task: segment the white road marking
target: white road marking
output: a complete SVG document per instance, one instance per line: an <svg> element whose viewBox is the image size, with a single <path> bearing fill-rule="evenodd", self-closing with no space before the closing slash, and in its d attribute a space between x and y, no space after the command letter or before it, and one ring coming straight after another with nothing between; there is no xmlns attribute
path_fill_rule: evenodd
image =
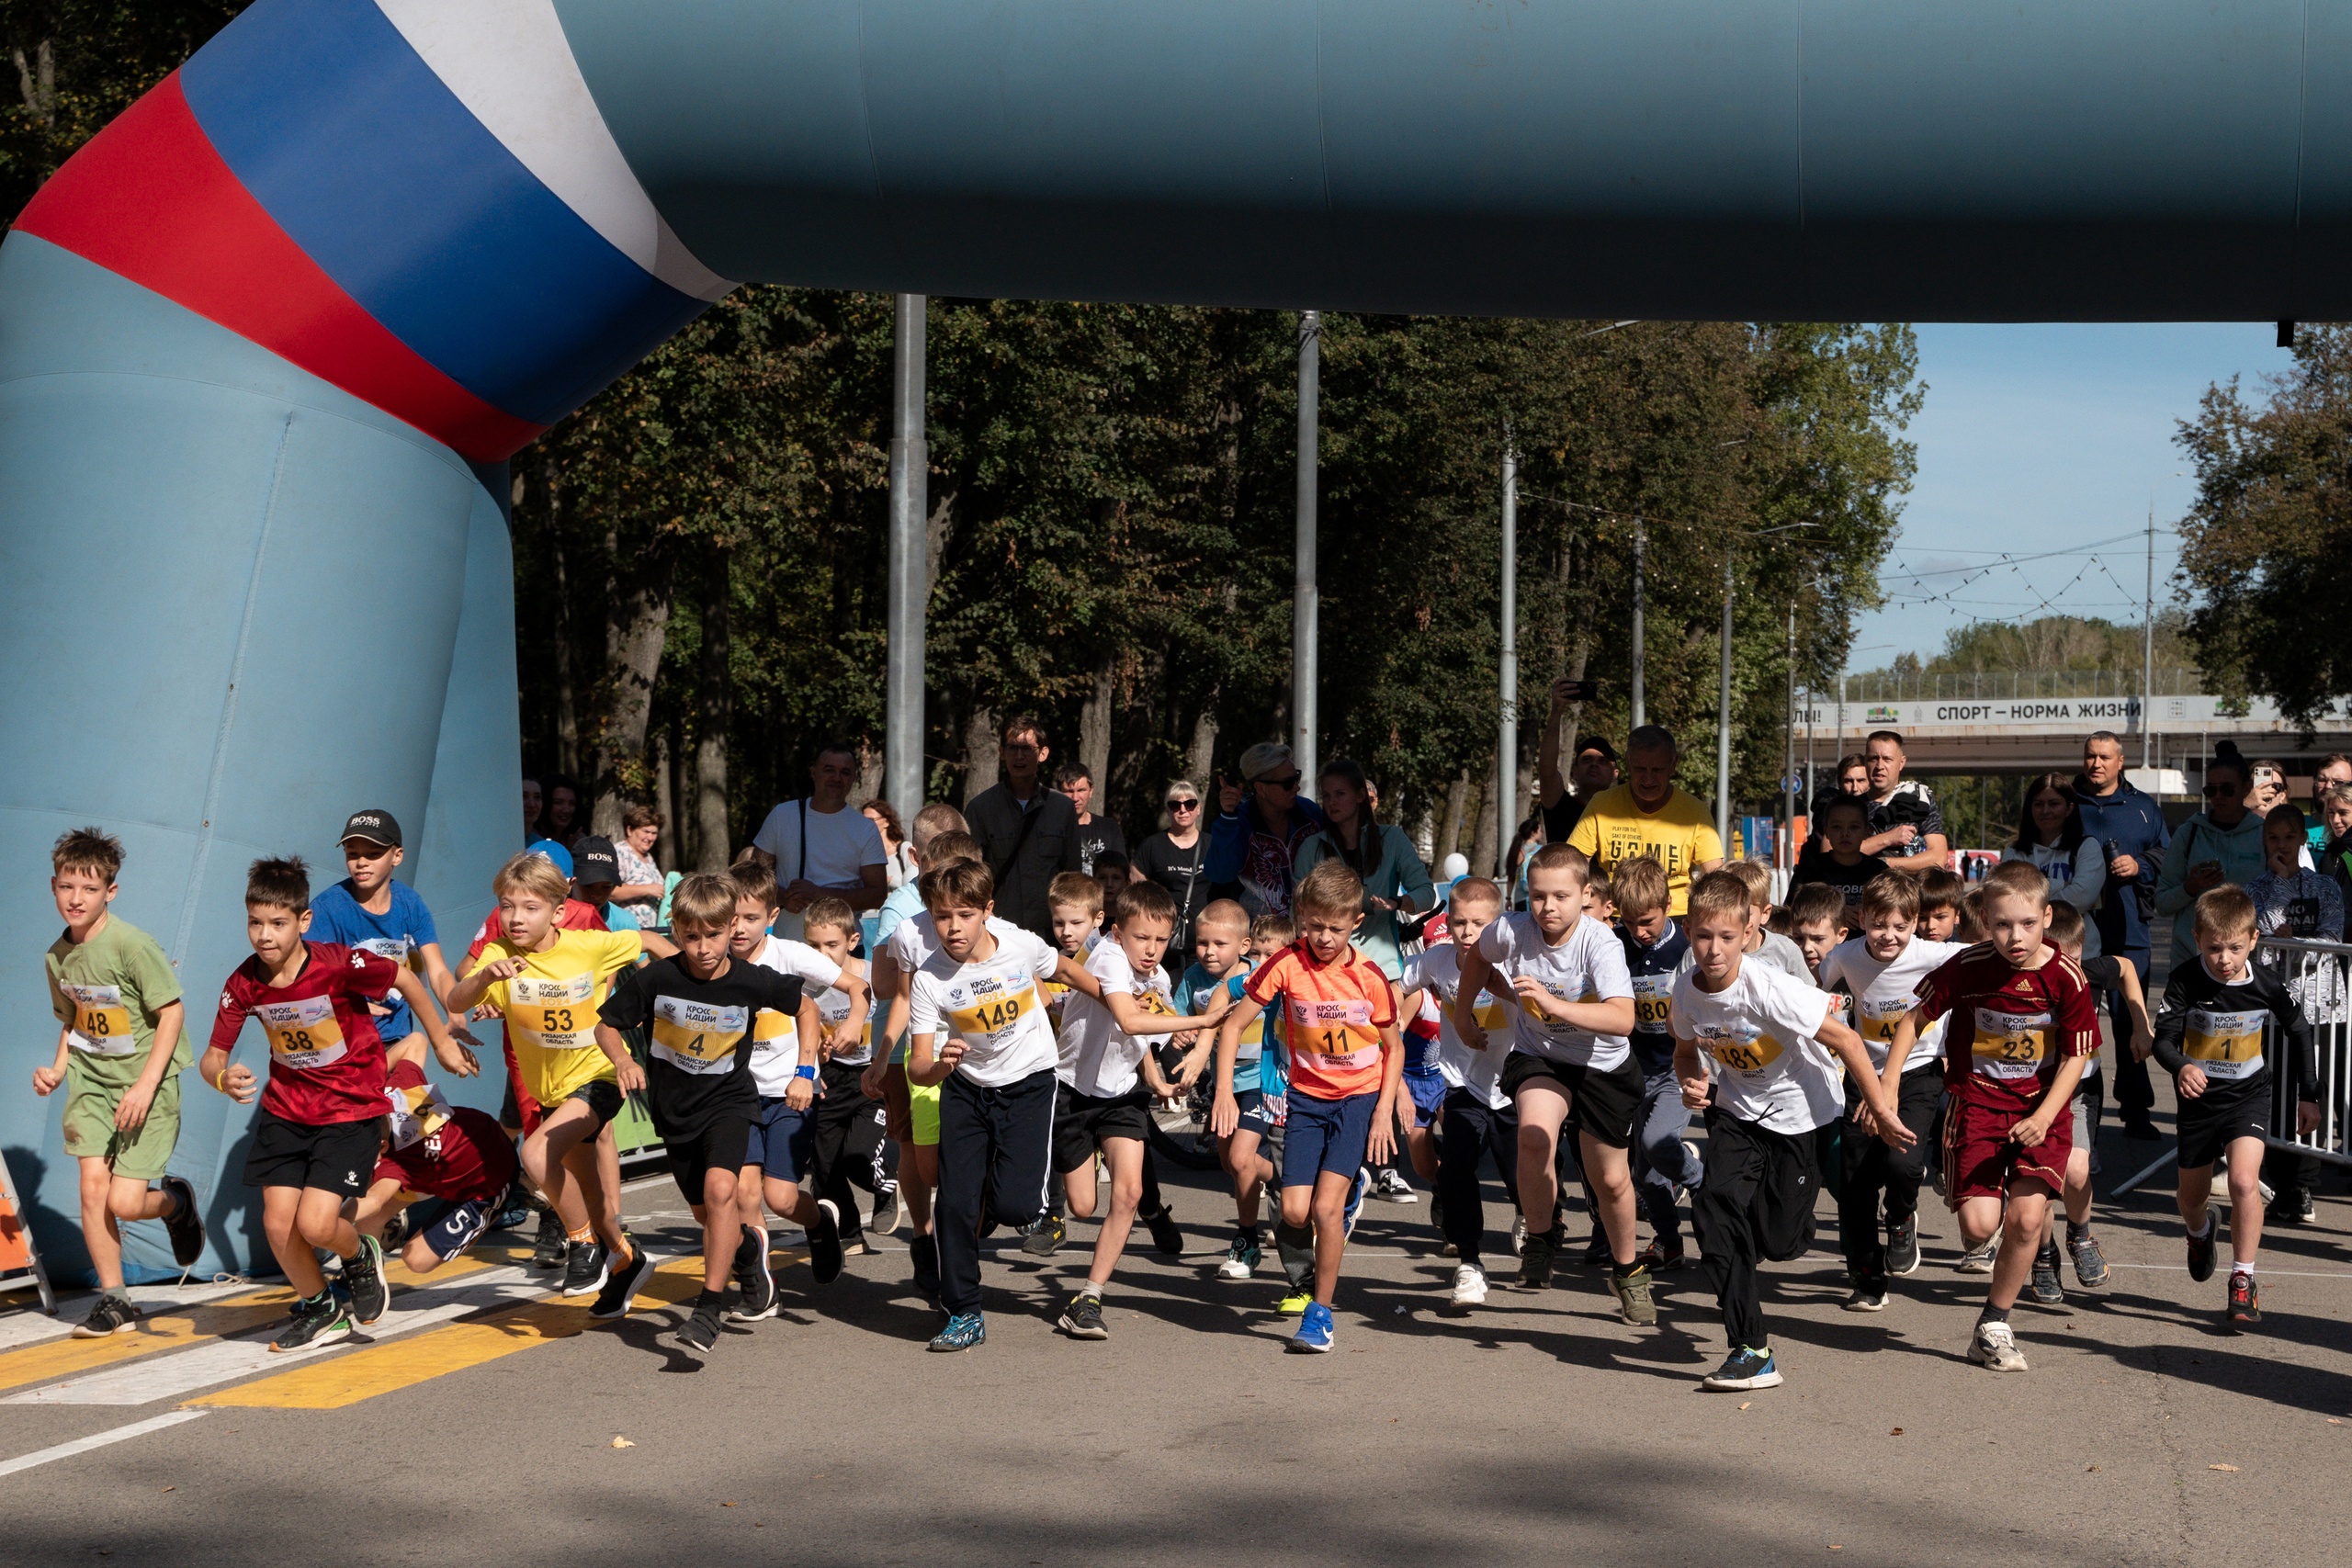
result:
<svg viewBox="0 0 2352 1568"><path fill-rule="evenodd" d="M96 1292L80 1291L60 1296L55 1317L39 1312L36 1296L28 1294L26 1310L0 1315L0 1352L69 1334L96 1303ZM239 1280L220 1283L172 1284L131 1287L128 1293L144 1315L174 1312L199 1303L264 1287L251 1280Z"/></svg>
<svg viewBox="0 0 2352 1568"><path fill-rule="evenodd" d="M204 1410L178 1410L153 1416L0 1462L0 1477L85 1452L206 1416L210 1412Z"/></svg>

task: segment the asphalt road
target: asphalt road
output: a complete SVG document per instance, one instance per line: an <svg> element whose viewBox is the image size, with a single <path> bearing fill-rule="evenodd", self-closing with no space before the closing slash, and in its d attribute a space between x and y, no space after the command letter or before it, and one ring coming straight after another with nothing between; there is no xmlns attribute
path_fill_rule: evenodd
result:
<svg viewBox="0 0 2352 1568"><path fill-rule="evenodd" d="M860 1258L827 1291L787 1268L782 1318L730 1332L703 1366L660 1343L682 1307L648 1304L618 1325L594 1325L498 1255L471 1275L402 1292L376 1337L283 1370L252 1338L280 1308L232 1290L103 1365L79 1367L25 1314L0 1315L0 1521L17 1562L250 1566L260 1562L719 1562L741 1554L806 1564L1104 1562L1371 1564L1464 1562L2030 1563L2306 1563L2334 1555L2352 1512L2343 1482L2352 1452L2352 1203L2324 1199L2318 1225L2276 1235L2264 1253L2265 1326L2242 1337L2218 1327L2222 1284L2187 1280L2166 1173L2100 1216L2113 1285L2016 1316L2031 1372L2002 1378L1962 1359L1984 1280L1955 1274L1950 1216L1924 1210L1929 1260L1880 1316L1847 1315L1828 1208L1815 1253L1769 1271L1770 1315L1787 1386L1741 1396L1695 1391L1724 1348L1713 1301L1696 1269L1667 1277L1659 1330L1618 1325L1598 1276L1572 1269L1545 1294L1503 1289L1466 1319L1438 1312L1449 1277L1420 1205L1371 1205L1340 1289L1336 1353L1286 1356L1272 1274L1238 1285L1214 1278L1229 1208L1200 1178L1173 1194L1191 1247L1181 1261L1132 1247L1109 1296L1110 1341L1069 1343L1051 1326L1064 1292L1082 1277L1091 1224L1043 1269L1023 1265L1011 1241L987 1272L989 1343L967 1356L930 1356L903 1250ZM661 1252L691 1248L683 1203L665 1178L631 1192L632 1226ZM2106 1179L2137 1169L2162 1145L2126 1145L2108 1129ZM8 1466L89 1437L104 1444L8 1472ZM693 1289L682 1268L660 1278L673 1301Z"/></svg>

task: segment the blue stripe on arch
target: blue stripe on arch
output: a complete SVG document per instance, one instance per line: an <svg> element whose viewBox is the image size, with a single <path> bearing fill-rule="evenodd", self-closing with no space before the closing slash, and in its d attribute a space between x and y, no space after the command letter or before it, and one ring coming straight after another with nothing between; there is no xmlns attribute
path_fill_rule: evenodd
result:
<svg viewBox="0 0 2352 1568"><path fill-rule="evenodd" d="M523 419L549 424L623 372L705 308L704 302L666 286L606 241L530 174L452 95L370 0L261 0L218 35L182 69L186 96L201 127L232 170L279 225L362 307L429 362L478 396Z"/></svg>

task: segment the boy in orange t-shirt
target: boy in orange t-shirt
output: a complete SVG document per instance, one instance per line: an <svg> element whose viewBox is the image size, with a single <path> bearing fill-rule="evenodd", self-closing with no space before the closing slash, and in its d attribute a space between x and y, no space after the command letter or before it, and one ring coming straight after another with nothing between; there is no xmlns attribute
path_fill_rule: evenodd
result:
<svg viewBox="0 0 2352 1568"><path fill-rule="evenodd" d="M1240 1035L1260 1009L1278 1005L1290 1066L1278 1240L1303 1242L1311 1223L1315 1253L1315 1292L1289 1349L1327 1353L1332 1347L1332 1301L1348 1232L1367 1181L1366 1157L1384 1164L1396 1151L1396 1106L1404 1066L1396 994L1382 969L1350 944L1365 907L1363 880L1343 862L1327 859L1309 871L1293 898L1299 937L1260 966L1245 985L1244 996L1257 1007L1235 1009L1219 1027L1212 1130L1218 1138L1231 1137L1239 1119L1231 1079Z"/></svg>

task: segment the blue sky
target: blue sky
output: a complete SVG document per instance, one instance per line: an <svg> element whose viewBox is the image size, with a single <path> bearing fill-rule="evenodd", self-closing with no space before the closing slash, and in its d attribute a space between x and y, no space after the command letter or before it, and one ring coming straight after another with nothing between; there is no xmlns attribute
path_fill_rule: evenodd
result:
<svg viewBox="0 0 2352 1568"><path fill-rule="evenodd" d="M2286 370L2291 356L2276 346L2276 323L1921 324L1917 329L1926 405L1906 434L1918 446L1917 474L1883 575L1890 602L1860 620L1850 668L1879 669L1903 650L1927 657L1941 649L1946 631L1974 619L2014 620L2055 610L2135 623L2145 571L2145 526L2152 496L2156 518L2157 603L2164 604L2176 555L2168 530L2194 496L2173 434L2210 384L2239 374L2249 394L2260 391L2259 378ZM2017 557L2067 552L2003 566L2001 551Z"/></svg>

